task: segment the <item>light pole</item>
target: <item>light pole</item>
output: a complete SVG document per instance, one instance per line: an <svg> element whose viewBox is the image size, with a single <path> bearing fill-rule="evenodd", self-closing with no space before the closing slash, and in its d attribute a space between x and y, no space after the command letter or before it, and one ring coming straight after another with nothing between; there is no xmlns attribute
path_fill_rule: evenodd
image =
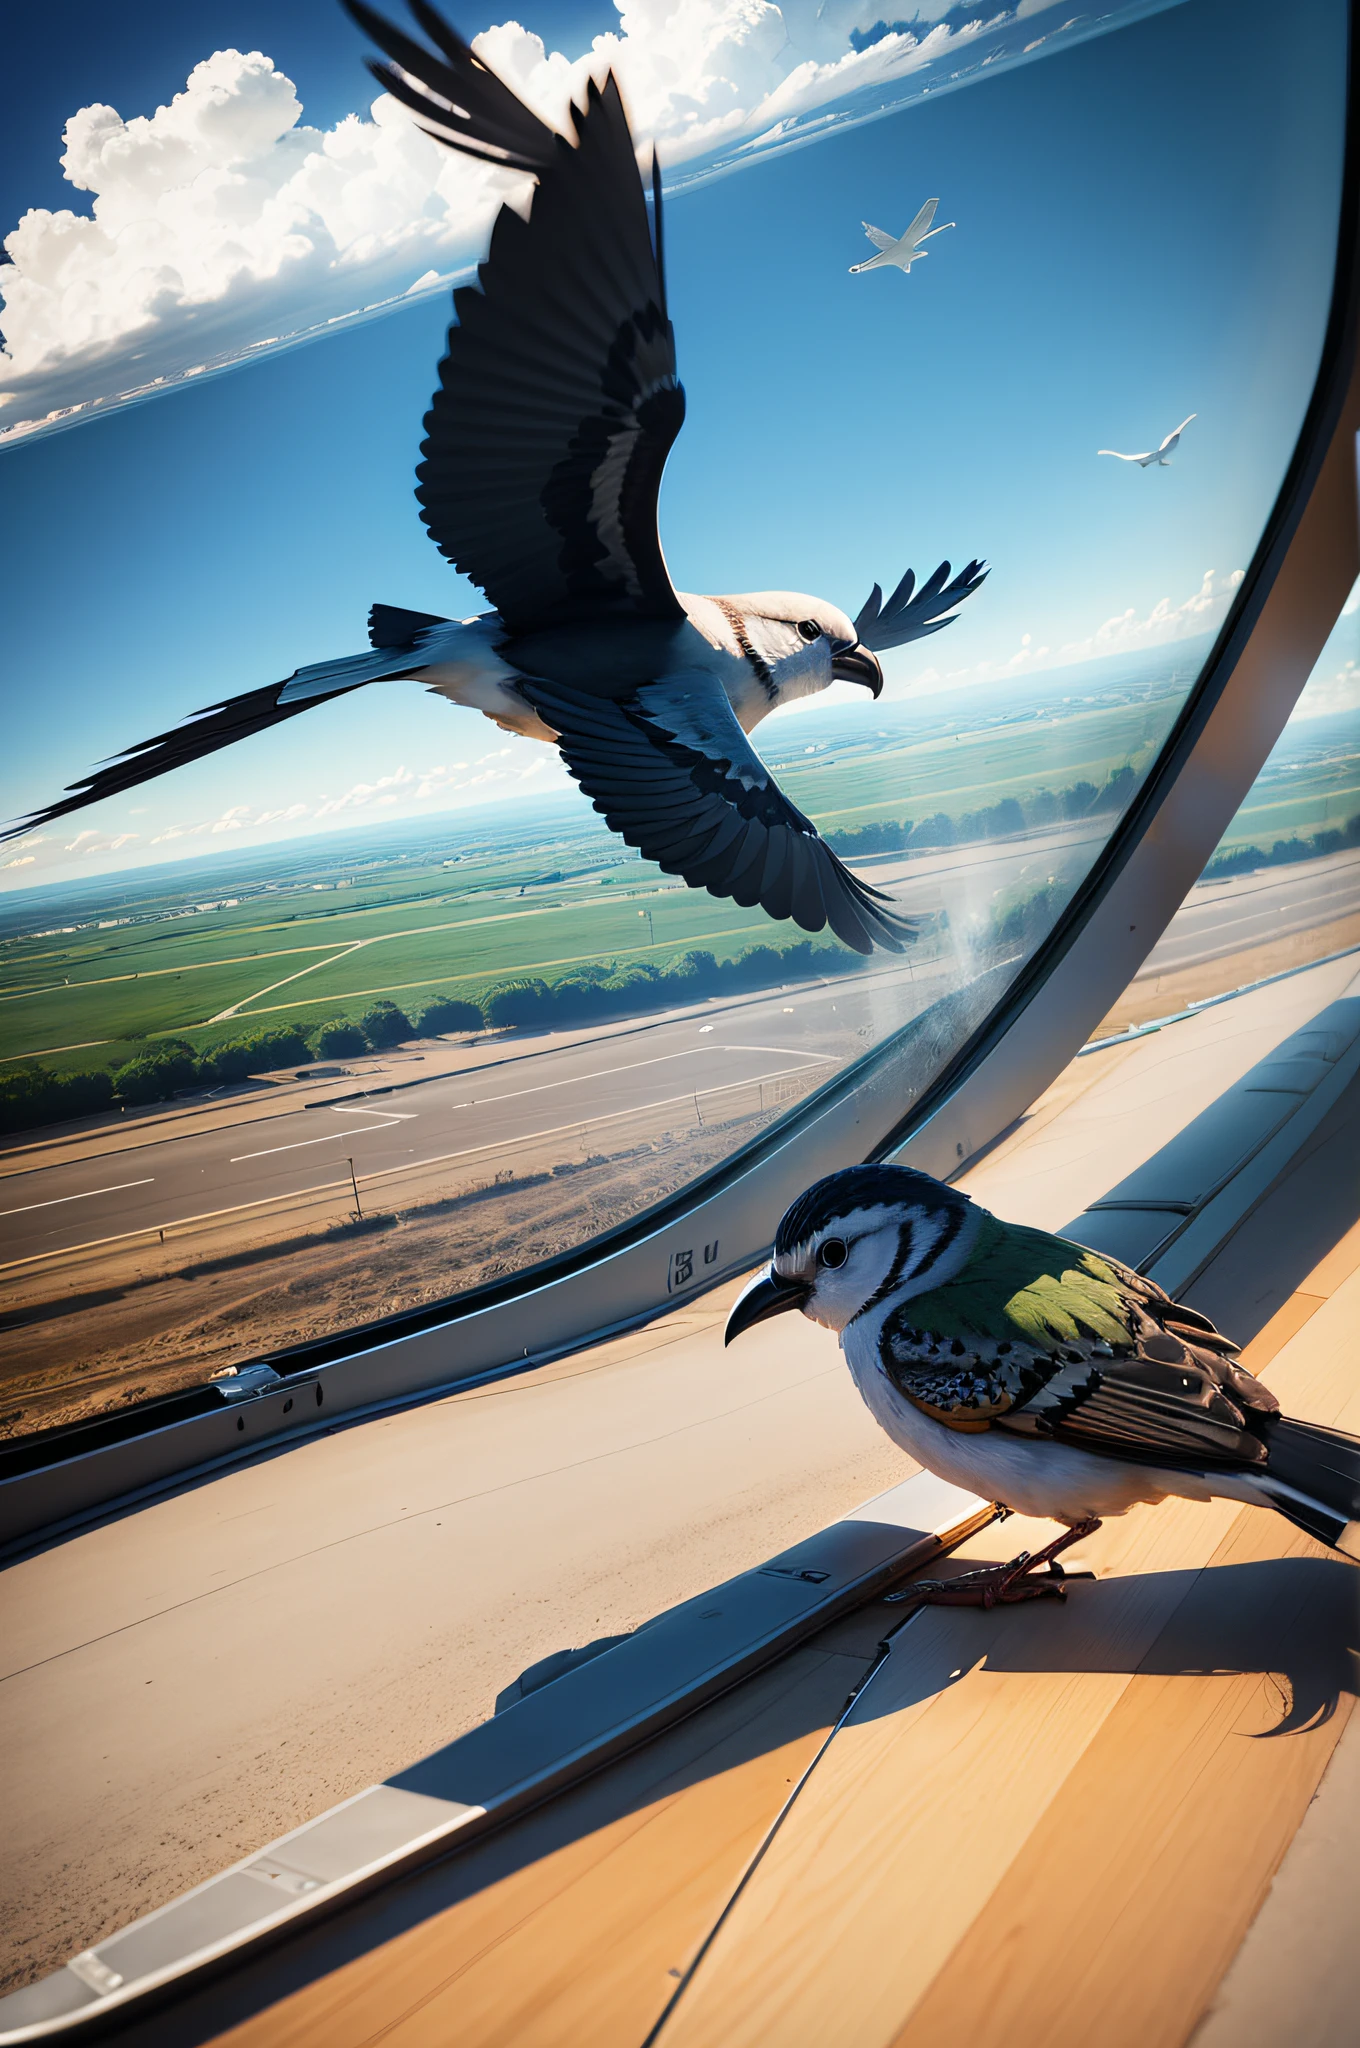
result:
<svg viewBox="0 0 1360 2048"><path fill-rule="evenodd" d="M649 926L649 944L654 946L655 942L653 915L649 909L639 909L638 916L646 918Z"/></svg>

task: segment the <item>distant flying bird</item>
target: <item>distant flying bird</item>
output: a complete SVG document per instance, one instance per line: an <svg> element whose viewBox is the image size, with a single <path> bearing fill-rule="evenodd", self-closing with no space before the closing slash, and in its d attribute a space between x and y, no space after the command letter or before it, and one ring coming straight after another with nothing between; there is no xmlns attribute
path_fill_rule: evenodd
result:
<svg viewBox="0 0 1360 2048"><path fill-rule="evenodd" d="M1166 436L1158 449L1138 454L1125 454L1109 449L1098 449L1098 455L1111 456L1122 461L1135 463L1145 468L1151 465L1169 466L1169 457L1178 445L1181 434L1197 415L1192 413L1175 430Z"/></svg>
<svg viewBox="0 0 1360 2048"><path fill-rule="evenodd" d="M899 950L916 928L841 862L772 779L745 737L768 712L845 679L881 692L880 653L942 629L987 573L975 560L953 578L947 561L917 590L910 570L885 605L878 585L854 621L820 598L785 592L697 597L674 590L656 529L660 476L686 410L665 299L660 178L653 159L654 239L626 115L612 74L558 134L532 114L424 0L411 4L433 52L354 0L347 10L393 62L369 68L442 144L538 180L529 217L503 206L476 286L460 287L417 471L421 517L442 554L485 592L495 609L462 621L376 604L368 615L371 651L302 668L287 680L229 699L130 749L11 831L28 831L374 681L407 677L513 732L557 744L568 770L616 834L686 883L816 931L828 926L850 948ZM828 493L842 472L835 450L809 450L808 463ZM742 480L749 511L758 518L765 484L755 473Z"/></svg>
<svg viewBox="0 0 1360 2048"><path fill-rule="evenodd" d="M939 233L956 226L953 221L936 228L930 227L940 200L936 197L927 200L900 239L866 222L861 222L865 233L880 253L862 263L850 267L850 274L857 274L884 267L898 267L909 274L912 263L930 253L919 245Z"/></svg>
<svg viewBox="0 0 1360 2048"><path fill-rule="evenodd" d="M1137 1502L1222 1497L1274 1509L1318 1540L1360 1559L1360 1439L1284 1416L1269 1390L1239 1363L1237 1346L1201 1315L1114 1259L1048 1233L1001 1222L959 1190L910 1169L871 1164L844 1170L814 1184L790 1207L777 1228L772 1265L741 1295L727 1322L727 1341L769 1316L794 1308L837 1333L852 1376L873 1416L893 1441L934 1474L1023 1514L1065 1522L1069 1532L1042 1552L929 1589L937 1604L998 1604L1061 1590L1061 1572L1035 1578L1033 1569Z"/></svg>

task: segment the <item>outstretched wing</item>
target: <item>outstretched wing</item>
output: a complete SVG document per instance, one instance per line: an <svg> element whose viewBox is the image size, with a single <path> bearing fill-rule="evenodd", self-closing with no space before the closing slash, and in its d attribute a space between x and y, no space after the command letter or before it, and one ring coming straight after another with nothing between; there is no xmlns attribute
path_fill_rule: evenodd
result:
<svg viewBox="0 0 1360 2048"><path fill-rule="evenodd" d="M72 786L63 798L0 831L0 841L26 833L111 796L117 795L269 728L315 706L371 682L409 674L430 656L417 656L409 645L401 653L390 643L356 655L304 667L282 683L270 684L202 709L181 724L131 747Z"/></svg>
<svg viewBox="0 0 1360 2048"><path fill-rule="evenodd" d="M864 232L873 245L881 252L895 245L898 238L867 222L862 222Z"/></svg>
<svg viewBox="0 0 1360 2048"><path fill-rule="evenodd" d="M911 223L902 239L909 244L925 234L930 227L939 203L939 196L927 199Z"/></svg>
<svg viewBox="0 0 1360 2048"><path fill-rule="evenodd" d="M606 699L535 680L521 682L523 692L554 731L567 768L614 832L668 872L690 884L817 932L828 925L842 942L865 955L876 945L897 953L916 927L883 906L887 899L854 876L818 835L815 826L783 796L744 735L717 678L694 671L642 684L621 698Z"/></svg>
<svg viewBox="0 0 1360 2048"><path fill-rule="evenodd" d="M513 631L622 614L671 620L684 616L664 563L657 527L657 500L664 461L685 417L662 278L660 186L654 163L655 248L626 115L612 74L601 89L592 82L570 140L543 125L428 5L413 8L438 54L421 47L355 0L348 11L396 63L372 68L388 89L419 114L426 130L451 148L531 173L538 179L528 221L507 205L499 215L477 286L460 288L417 472L422 516L441 553L487 593Z"/></svg>
<svg viewBox="0 0 1360 2048"><path fill-rule="evenodd" d="M885 605L880 586L876 583L854 623L859 642L873 652L883 652L938 631L955 621L955 607L975 592L990 571L975 558L950 582L951 564L945 560L916 593L914 572L909 569Z"/></svg>
<svg viewBox="0 0 1360 2048"><path fill-rule="evenodd" d="M1099 449L1096 453L1100 456L1111 456L1122 461L1145 464L1153 458L1148 452L1140 454L1127 454L1107 449Z"/></svg>
<svg viewBox="0 0 1360 2048"><path fill-rule="evenodd" d="M1198 415L1192 414L1182 421L1178 427L1166 436L1157 453L1163 453L1174 447L1185 428Z"/></svg>

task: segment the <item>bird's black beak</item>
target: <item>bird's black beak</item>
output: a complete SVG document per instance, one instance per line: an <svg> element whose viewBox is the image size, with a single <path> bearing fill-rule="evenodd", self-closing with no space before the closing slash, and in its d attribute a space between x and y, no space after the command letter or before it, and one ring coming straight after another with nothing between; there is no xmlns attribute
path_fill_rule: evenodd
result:
<svg viewBox="0 0 1360 2048"><path fill-rule="evenodd" d="M724 1340L725 1345L759 1322L792 1309L801 1308L810 1293L808 1282L781 1277L772 1267L767 1267L742 1293L733 1308L726 1324Z"/></svg>
<svg viewBox="0 0 1360 2048"><path fill-rule="evenodd" d="M870 689L875 700L881 695L884 681L882 669L876 655L857 642L833 652L832 669L833 679L850 681L861 684Z"/></svg>

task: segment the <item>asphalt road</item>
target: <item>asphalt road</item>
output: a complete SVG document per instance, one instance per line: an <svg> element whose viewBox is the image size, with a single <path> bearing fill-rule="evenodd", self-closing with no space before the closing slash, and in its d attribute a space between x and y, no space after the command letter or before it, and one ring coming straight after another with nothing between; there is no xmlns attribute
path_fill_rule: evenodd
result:
<svg viewBox="0 0 1360 2048"><path fill-rule="evenodd" d="M1259 871L1219 883L1200 885L1193 890L1142 970L1142 978L1196 965L1360 912L1360 853L1348 852L1320 861Z"/></svg>
<svg viewBox="0 0 1360 2048"><path fill-rule="evenodd" d="M580 1136L607 1150L610 1126L639 1113L688 1115L693 1102L735 1085L828 1075L935 999L949 978L950 962L906 961L858 982L779 991L760 1002L657 1023L619 1038L561 1046L375 1098L149 1142L111 1155L36 1168L0 1179L0 1268L44 1254L125 1238L211 1215L239 1215L255 1205L348 1185L350 1159L361 1190L424 1167L488 1159L503 1145L558 1139L573 1151ZM1360 854L1347 854L1322 862L1250 875L1196 889L1146 964L1144 977L1196 965L1360 910ZM1007 850L958 849L913 865L913 900L921 907L933 896L959 911L984 905L1001 882L1072 857L1083 844L1075 828L1039 846L1024 841Z"/></svg>
<svg viewBox="0 0 1360 2048"><path fill-rule="evenodd" d="M934 975L910 964L890 968L863 984L821 985L777 993L762 1002L659 1023L615 1039L578 1043L440 1078L367 1101L353 1100L179 1137L164 1137L111 1155L45 1166L0 1179L0 1267L51 1252L128 1237L206 1216L238 1214L253 1205L348 1185L351 1158L361 1191L377 1177L490 1156L507 1143L559 1139L571 1151L582 1132L605 1149L610 1126L640 1112L654 1112L663 1129L667 1110L688 1121L694 1103L732 1086L827 1074L935 998L947 967L937 962Z"/></svg>

